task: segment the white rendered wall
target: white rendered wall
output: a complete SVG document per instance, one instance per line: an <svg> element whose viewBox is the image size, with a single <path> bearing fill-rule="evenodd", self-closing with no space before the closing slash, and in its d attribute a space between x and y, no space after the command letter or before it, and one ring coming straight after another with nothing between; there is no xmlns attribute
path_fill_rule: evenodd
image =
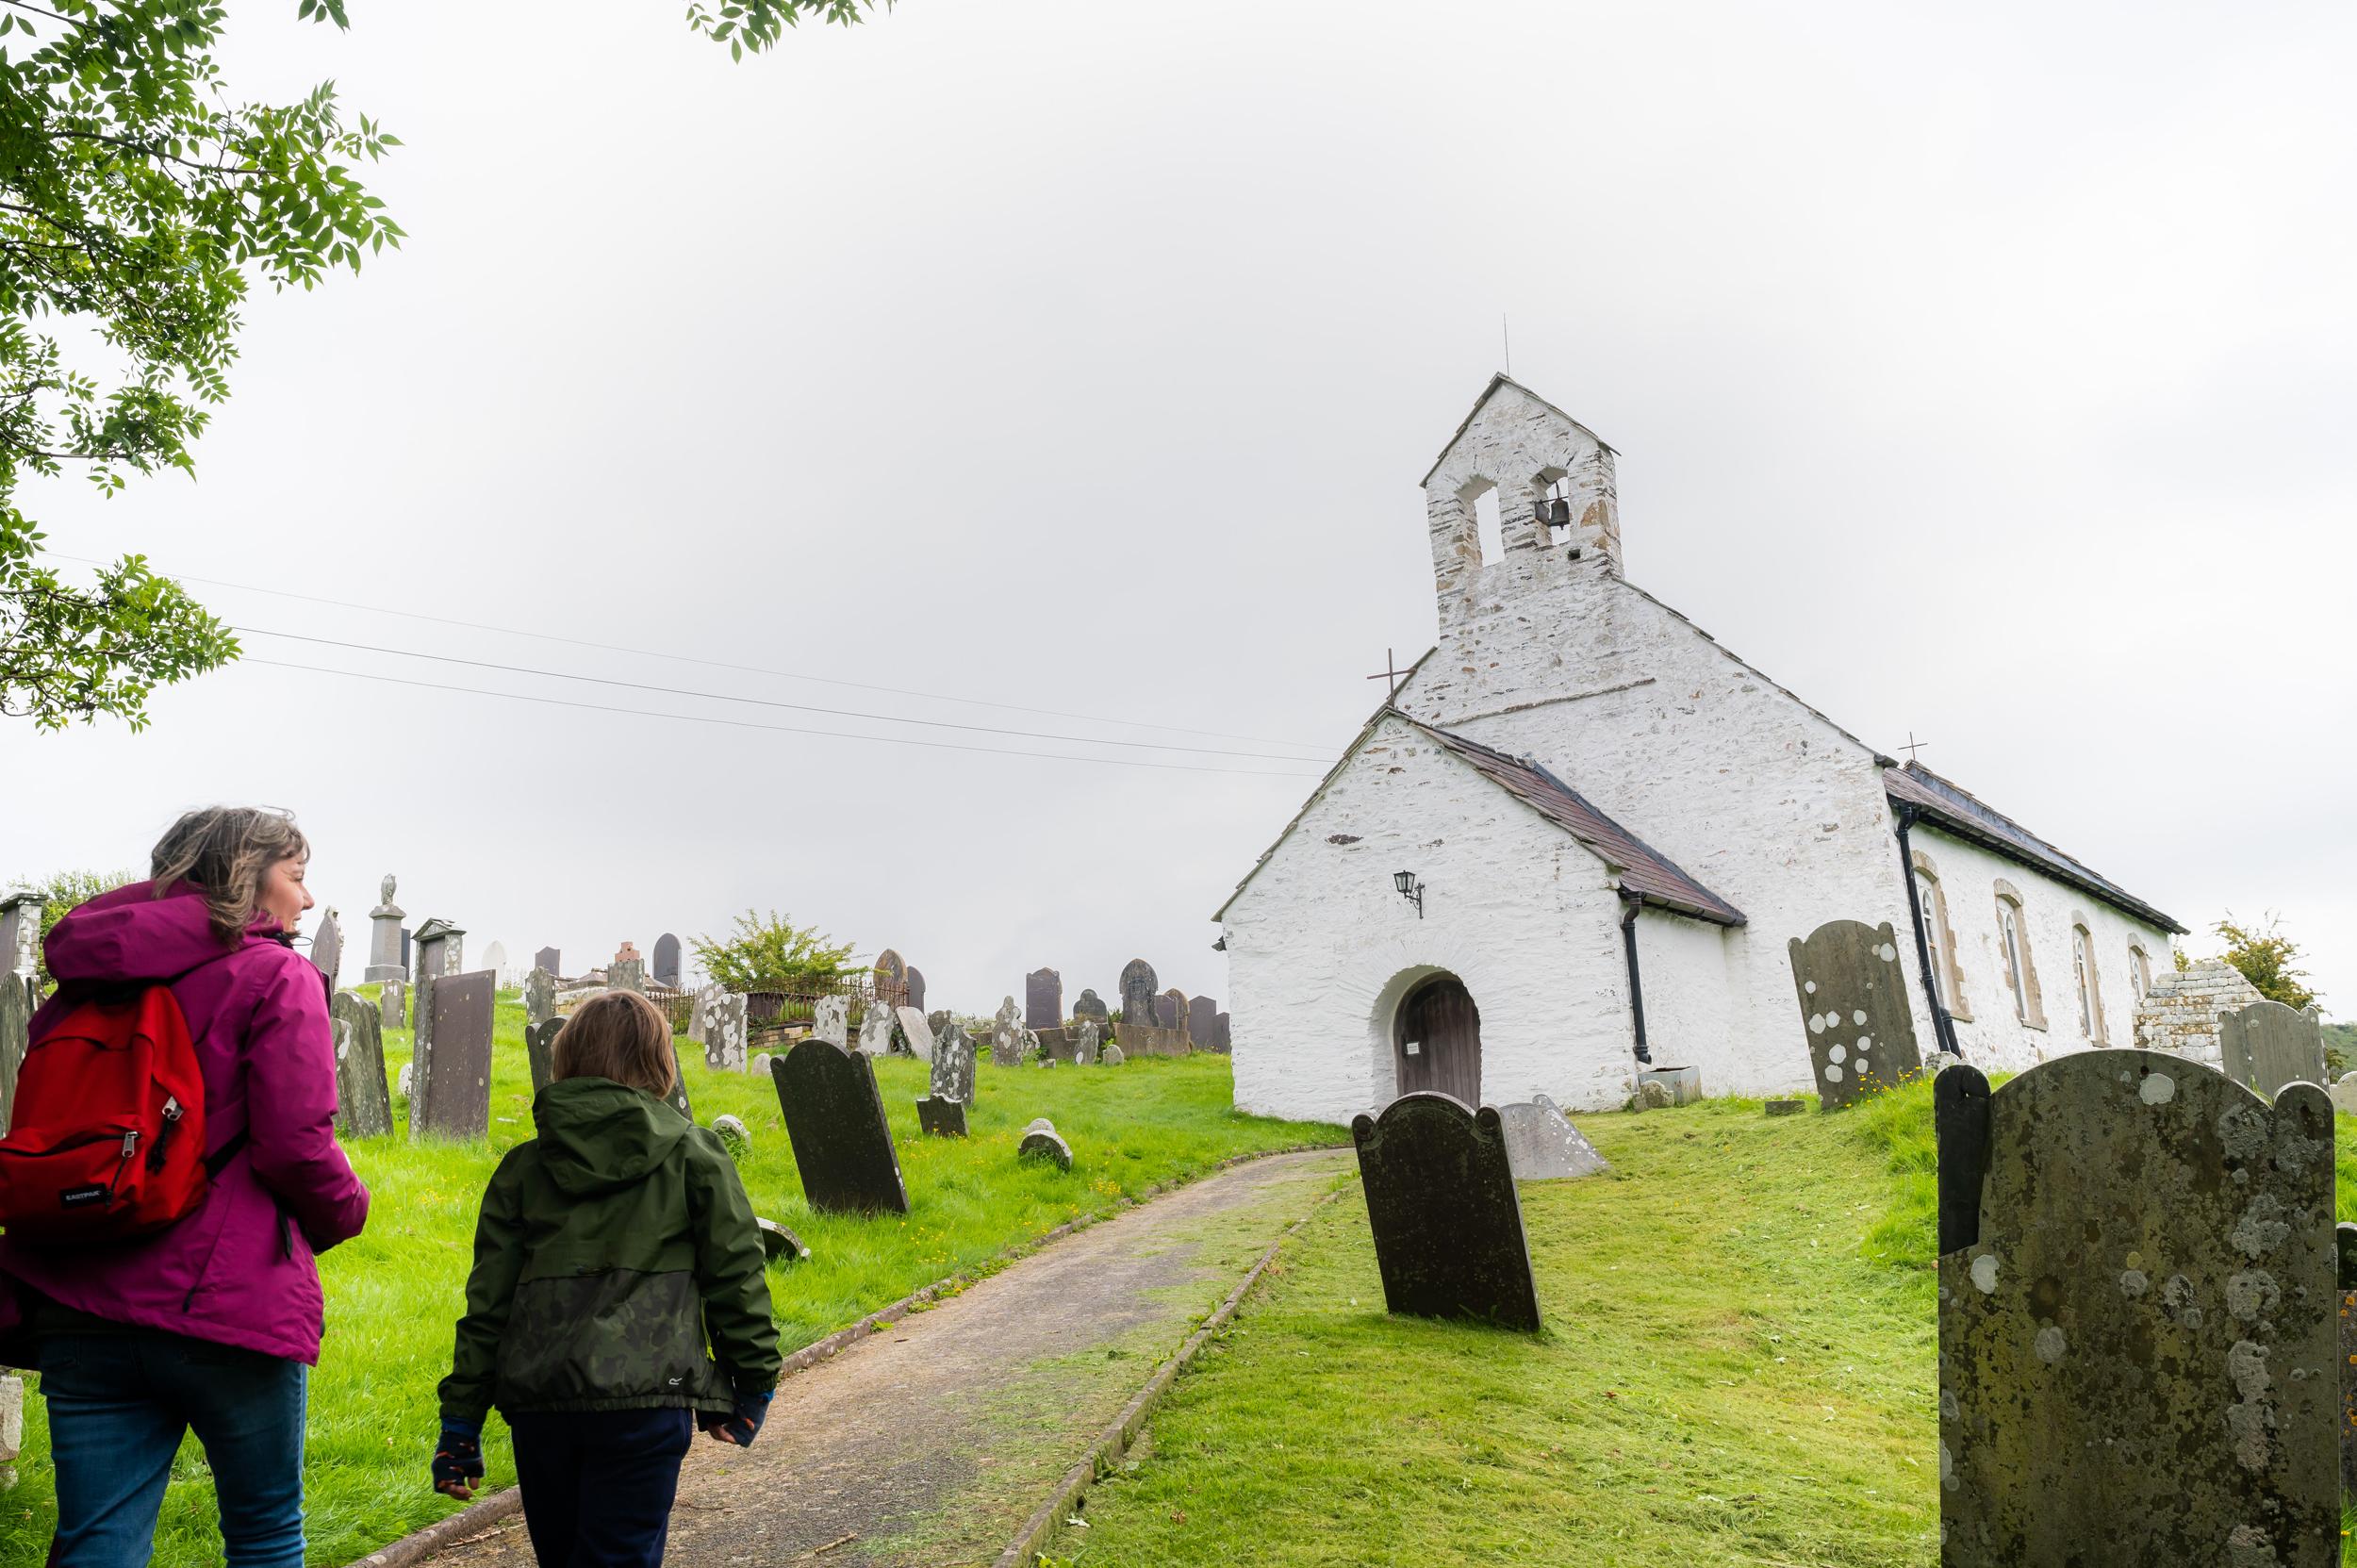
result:
<svg viewBox="0 0 2357 1568"><path fill-rule="evenodd" d="M1649 1052L1656 1067L1695 1066L1701 1069L1706 1093L1728 1093L1724 1086L1746 1077L1746 1050L1736 1032L1737 992L1731 982L1729 956L1740 949L1728 941L1731 929L1647 908L1638 920L1640 972Z"/></svg>
<svg viewBox="0 0 2357 1568"><path fill-rule="evenodd" d="M1412 981L1443 969L1463 981L1481 1014L1482 1099L1497 1105L1543 1092L1570 1110L1620 1106L1633 1087L1633 1046L1616 897L1601 863L1574 839L1407 726L1388 720L1311 807L1226 913L1236 1105L1246 1112L1339 1123L1393 1098L1391 1029L1397 1001ZM1414 869L1426 885L1424 918L1393 887L1393 871Z"/></svg>

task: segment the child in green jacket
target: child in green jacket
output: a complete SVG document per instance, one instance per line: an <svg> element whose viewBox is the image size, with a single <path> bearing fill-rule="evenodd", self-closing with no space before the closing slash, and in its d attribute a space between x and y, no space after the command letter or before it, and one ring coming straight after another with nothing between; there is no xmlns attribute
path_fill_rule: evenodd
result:
<svg viewBox="0 0 2357 1568"><path fill-rule="evenodd" d="M761 1427L781 1366L758 1226L724 1146L668 1105L677 1065L667 1018L641 994L614 990L584 1003L556 1036L552 1079L533 1104L538 1137L512 1148L494 1174L482 1204L465 1315L457 1323L453 1373L439 1384L442 1428L432 1467L436 1489L464 1501L482 1474L480 1422L495 1404L510 1427L527 1527L539 1563L549 1565L660 1563L680 1466L697 1427L717 1441L749 1445Z"/></svg>

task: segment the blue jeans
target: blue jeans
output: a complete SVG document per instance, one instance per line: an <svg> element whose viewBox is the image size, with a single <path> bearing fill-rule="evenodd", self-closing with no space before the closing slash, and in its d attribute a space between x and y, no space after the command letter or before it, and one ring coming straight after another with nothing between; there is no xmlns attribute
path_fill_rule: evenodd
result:
<svg viewBox="0 0 2357 1568"><path fill-rule="evenodd" d="M655 1568L663 1559L679 1472L697 1428L693 1412L683 1408L585 1412L512 1412L507 1414L528 1532L540 1568Z"/></svg>
<svg viewBox="0 0 2357 1568"><path fill-rule="evenodd" d="M230 1568L301 1568L304 1559L302 1474L308 1370L303 1363L154 1329L118 1333L45 1335L41 1342L41 1388L47 1409L59 1518L50 1561L59 1568L135 1568L148 1561L173 1460L190 1428L200 1437L213 1472L226 1561Z"/></svg>

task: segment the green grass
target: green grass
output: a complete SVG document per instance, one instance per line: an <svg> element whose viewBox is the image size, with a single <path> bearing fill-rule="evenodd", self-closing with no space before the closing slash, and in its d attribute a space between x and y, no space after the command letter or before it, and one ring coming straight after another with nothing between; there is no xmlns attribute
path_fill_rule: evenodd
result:
<svg viewBox="0 0 2357 1568"><path fill-rule="evenodd" d="M731 1111L750 1128L754 1147L739 1167L756 1211L797 1230L814 1253L805 1263L772 1265L769 1278L785 1350L795 1349L947 1275L985 1271L1008 1251L1075 1217L1106 1212L1149 1186L1198 1175L1229 1155L1347 1139L1342 1130L1237 1115L1227 1057L1142 1059L1116 1069L979 1069L969 1140L921 1139L913 1102L926 1091L927 1066L905 1059L877 1064L913 1213L867 1220L814 1214L804 1200L774 1092L767 1080L706 1072L697 1047L681 1044L698 1121ZM345 1146L373 1197L367 1233L321 1258L328 1336L312 1381L305 1480L310 1562L341 1565L454 1510L428 1489L425 1464L438 1427L436 1385L447 1369L481 1193L502 1152L532 1133L521 1004L511 992L498 1003L490 1139L478 1145L411 1145L404 1104L396 1095L396 1134ZM29 1391L22 1484L0 1499L0 1568L42 1560L55 1513L41 1402ZM156 1562L190 1565L221 1560L212 1489L201 1448L191 1439L177 1459L157 1541ZM1070 1174L1015 1159L1018 1130L1037 1115L1052 1117L1077 1156ZM503 1426L494 1420L485 1437L489 1485L510 1485L514 1475ZM409 1055L407 1032L387 1032L388 1078Z"/></svg>

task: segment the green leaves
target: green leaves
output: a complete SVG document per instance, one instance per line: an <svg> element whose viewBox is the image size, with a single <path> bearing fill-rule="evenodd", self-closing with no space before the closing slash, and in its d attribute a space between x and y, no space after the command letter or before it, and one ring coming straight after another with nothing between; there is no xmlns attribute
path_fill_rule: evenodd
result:
<svg viewBox="0 0 2357 1568"><path fill-rule="evenodd" d="M733 934L724 941L700 935L689 943L712 981L731 990L791 989L795 981L829 977L847 972L846 964L853 949L851 943L837 944L813 928L799 928L774 911L765 917L750 909L735 920Z"/></svg>
<svg viewBox="0 0 2357 1568"><path fill-rule="evenodd" d="M176 583L155 575L136 554L100 570L94 586L75 589L35 562L41 536L13 507L0 508L0 715L30 718L38 728L54 729L104 713L122 717L135 731L146 725L145 701L154 688L220 666L236 657L239 648L226 627L191 600Z"/></svg>
<svg viewBox="0 0 2357 1568"><path fill-rule="evenodd" d="M875 8L876 0L716 0L716 4L690 3L685 13L689 29L729 46L733 60L741 60L746 52L761 53L776 43L786 26L796 25L805 17L815 17L827 24L851 25L862 22ZM892 0L883 0L887 9Z"/></svg>

